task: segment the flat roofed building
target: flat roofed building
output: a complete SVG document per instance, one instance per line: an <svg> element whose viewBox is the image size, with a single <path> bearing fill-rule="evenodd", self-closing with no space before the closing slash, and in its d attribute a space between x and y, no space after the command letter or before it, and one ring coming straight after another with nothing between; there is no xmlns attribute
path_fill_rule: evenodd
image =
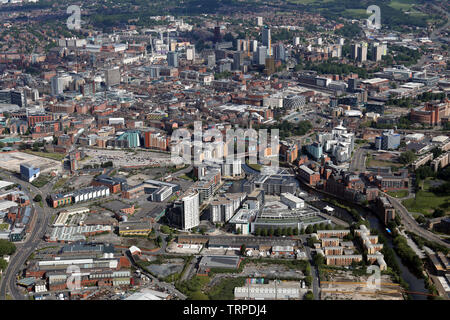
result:
<svg viewBox="0 0 450 320"><path fill-rule="evenodd" d="M277 280L276 281L272 281L267 284L249 284L245 286L235 288L234 293L235 299L268 300L297 300L302 299L303 293L300 282L296 282L292 281L288 282L281 282Z"/></svg>
<svg viewBox="0 0 450 320"><path fill-rule="evenodd" d="M304 200L297 197L290 193L282 193L280 198L281 202L285 203L287 205L292 209L297 209L304 208L305 205Z"/></svg>
<svg viewBox="0 0 450 320"><path fill-rule="evenodd" d="M318 230L317 233L316 233L319 239L336 237L338 238L342 238L347 235L350 234L350 230Z"/></svg>
<svg viewBox="0 0 450 320"><path fill-rule="evenodd" d="M329 256L325 256L327 266L328 265L339 265L348 266L352 264L354 262L358 262L362 261L362 255L327 255Z"/></svg>
<svg viewBox="0 0 450 320"><path fill-rule="evenodd" d="M151 232L152 226L150 222L146 221L124 221L126 222L121 222L119 225L119 235L122 236L138 235L142 235L146 236L147 235Z"/></svg>
<svg viewBox="0 0 450 320"><path fill-rule="evenodd" d="M0 190L7 187L14 185L14 183L13 182L5 181L0 181Z"/></svg>
<svg viewBox="0 0 450 320"><path fill-rule="evenodd" d="M40 169L31 165L23 164L20 165L20 170L21 178L25 180L26 181L31 182L38 178L40 174Z"/></svg>
<svg viewBox="0 0 450 320"><path fill-rule="evenodd" d="M198 273L202 274L203 273L209 273L210 270L215 268L236 269L238 268L241 261L240 257L236 256L203 256L201 260L200 260Z"/></svg>

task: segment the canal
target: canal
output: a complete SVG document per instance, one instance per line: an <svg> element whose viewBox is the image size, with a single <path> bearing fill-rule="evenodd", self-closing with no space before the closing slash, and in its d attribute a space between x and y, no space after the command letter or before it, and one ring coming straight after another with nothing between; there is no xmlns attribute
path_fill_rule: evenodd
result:
<svg viewBox="0 0 450 320"><path fill-rule="evenodd" d="M419 292L428 293L428 291L425 287L424 279L417 278L414 274L412 274L406 266L402 262L399 256L396 254L392 240L392 237L385 232L385 227L381 224L378 218L371 212L363 212L362 214L369 222L371 228L377 229L380 233L384 234L389 246L394 250L394 254L400 268L401 276L409 285L409 292ZM426 300L428 296L417 294L411 294L410 295L413 300ZM361 214L361 210L359 210Z"/></svg>
<svg viewBox="0 0 450 320"><path fill-rule="evenodd" d="M417 278L414 274L412 274L406 266L402 262L400 258L395 251L392 238L386 231L384 226L376 215L368 209L356 208L361 216L368 220L371 228L378 230L379 233L384 235L389 246L393 249L395 258L399 266L401 278L409 285L408 291L413 292L417 292L428 293L428 290L426 289L424 279ZM339 211L339 218L349 222L353 220L351 215L344 210L338 207L336 207L326 202L319 200L314 203L321 203L323 206L327 205L333 207L337 213ZM246 179L238 181L234 181L228 192L232 193L237 192L242 192L242 186ZM257 175L260 173L245 164L241 166L247 174ZM428 296L424 295L410 293L409 296L414 300L426 300ZM316 196L320 199L324 198L323 194L315 191L302 188L310 194Z"/></svg>
<svg viewBox="0 0 450 320"><path fill-rule="evenodd" d="M356 208L361 216L365 219L369 221L371 228L378 230L378 232L384 235L389 246L393 249L395 258L399 266L400 271L400 275L403 279L403 280L409 284L409 288L408 291L413 292L417 292L428 293L428 290L426 289L424 279L417 278L414 274L412 274L406 266L402 262L400 258L395 251L393 243L392 238L386 231L384 226L376 215L370 211ZM419 294L414 294L410 294L411 299L416 300L426 300L427 296ZM340 214L342 214L343 209L336 207L331 204L321 201L317 201L332 207L340 211ZM351 214L347 213L348 217L346 221L352 220ZM319 193L314 193L321 198L323 198L323 195Z"/></svg>

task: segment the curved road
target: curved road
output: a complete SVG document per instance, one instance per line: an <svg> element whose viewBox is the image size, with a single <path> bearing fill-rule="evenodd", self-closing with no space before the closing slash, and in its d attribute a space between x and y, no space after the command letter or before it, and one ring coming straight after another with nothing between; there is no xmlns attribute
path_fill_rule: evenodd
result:
<svg viewBox="0 0 450 320"><path fill-rule="evenodd" d="M23 300L24 296L19 291L16 285L16 275L21 269L28 258L42 241L49 223L50 218L52 215L52 211L47 208L44 200L49 191L52 189L54 182L50 182L41 189L39 189L28 183L19 179L10 172L0 171L7 176L9 180L22 186L22 191L28 195L37 216L36 221L32 230L27 236L26 241L17 248L16 252L12 257L3 275L0 286L0 300L5 300L8 292L14 300ZM32 202L33 200L32 193L41 195L44 202L44 209Z"/></svg>
<svg viewBox="0 0 450 320"><path fill-rule="evenodd" d="M439 237L433 233L421 227L414 218L410 215L408 211L396 198L392 197L385 193L383 194L390 199L392 204L397 212L398 212L401 218L401 221L407 230L413 232L426 239L430 241L433 241L450 249L450 244L444 241Z"/></svg>

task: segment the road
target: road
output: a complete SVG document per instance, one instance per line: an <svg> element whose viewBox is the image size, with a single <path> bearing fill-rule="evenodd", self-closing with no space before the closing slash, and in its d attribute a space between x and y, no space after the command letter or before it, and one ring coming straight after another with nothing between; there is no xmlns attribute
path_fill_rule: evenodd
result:
<svg viewBox="0 0 450 320"><path fill-rule="evenodd" d="M182 175L186 174L193 170L193 166L191 165L189 165L189 166L185 168L178 171L177 171L170 176L174 177L178 177Z"/></svg>
<svg viewBox="0 0 450 320"><path fill-rule="evenodd" d="M3 275L0 286L0 300L5 300L7 292L8 292L14 300L23 300L24 296L21 294L16 285L16 276L28 258L34 251L42 241L49 223L50 218L52 215L53 211L44 204L43 208L33 202L32 207L34 208L37 218L33 228L27 236L25 242L17 248L16 252L12 257ZM29 197L31 202L33 198L32 194L40 194L44 200L48 192L52 189L54 182L50 182L41 189L37 188L30 184L20 179L16 176L8 172L2 170L1 173L7 176L7 179L22 186L22 191Z"/></svg>
<svg viewBox="0 0 450 320"><path fill-rule="evenodd" d="M159 279L155 277L149 272L145 269L142 268L138 265L136 263L133 257L129 252L127 249L126 253L133 266L140 270L144 274L151 279L152 279L153 284L160 288L162 288L170 292L170 294L175 295L181 299L184 300L188 298L182 293L176 289L174 285L165 282L159 281Z"/></svg>
<svg viewBox="0 0 450 320"><path fill-rule="evenodd" d="M450 249L450 244L444 241L433 233L421 227L414 218L410 215L408 211L396 198L392 197L385 193L383 194L390 199L396 211L400 216L402 223L408 231L413 232L422 237L430 241L433 241Z"/></svg>
<svg viewBox="0 0 450 320"><path fill-rule="evenodd" d="M365 146L362 146L355 151L350 164L349 171L356 172L364 172L366 168L365 163L368 151Z"/></svg>
<svg viewBox="0 0 450 320"><path fill-rule="evenodd" d="M195 266L199 263L201 256L194 256L188 267L186 269L181 279L179 280L184 281L190 279L194 275L196 270Z"/></svg>
<svg viewBox="0 0 450 320"><path fill-rule="evenodd" d="M304 248L305 246L306 253L311 265L311 266L312 286L314 298L314 300L320 300L320 295L319 297L320 292L319 275L318 269L317 268L313 263L312 255L311 254L311 250L307 244L305 243Z"/></svg>

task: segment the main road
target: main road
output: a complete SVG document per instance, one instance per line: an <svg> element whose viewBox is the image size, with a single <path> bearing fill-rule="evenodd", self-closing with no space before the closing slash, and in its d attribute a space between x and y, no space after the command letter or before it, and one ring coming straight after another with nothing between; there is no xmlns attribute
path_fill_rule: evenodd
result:
<svg viewBox="0 0 450 320"><path fill-rule="evenodd" d="M385 196L389 198L397 213L399 213L402 223L408 231L413 232L422 237L430 241L433 241L450 249L450 244L444 241L439 237L433 233L421 227L417 222L410 214L406 208L395 198L388 195L388 194L384 193Z"/></svg>
<svg viewBox="0 0 450 320"><path fill-rule="evenodd" d="M349 169L351 171L353 171L364 172L366 168L365 163L368 151L365 146L362 146L355 151L350 164Z"/></svg>
<svg viewBox="0 0 450 320"><path fill-rule="evenodd" d="M23 300L24 296L19 291L16 284L16 277L28 258L34 251L42 241L48 226L50 218L52 215L53 211L46 207L45 200L43 207L34 203L32 194L40 194L43 200L45 199L49 191L52 189L54 182L50 182L41 189L37 188L30 184L17 178L14 174L1 170L0 172L7 176L7 179L17 184L21 184L21 189L29 198L35 211L36 219L32 229L26 238L26 240L23 244L19 245L14 255L12 255L9 263L3 275L0 286L0 300L5 300L8 292L14 300Z"/></svg>

